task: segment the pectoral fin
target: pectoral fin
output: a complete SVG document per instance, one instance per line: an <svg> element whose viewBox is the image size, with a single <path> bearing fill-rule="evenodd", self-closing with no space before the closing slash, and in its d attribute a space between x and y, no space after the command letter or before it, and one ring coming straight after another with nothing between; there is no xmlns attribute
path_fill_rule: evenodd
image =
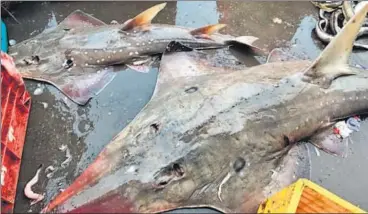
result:
<svg viewBox="0 0 368 214"><path fill-rule="evenodd" d="M98 26L107 25L104 22L90 15L85 13L80 10L76 10L66 17L58 26L59 27L66 29L70 29L80 27L85 27Z"/></svg>
<svg viewBox="0 0 368 214"><path fill-rule="evenodd" d="M92 98L97 95L113 80L116 75L113 67L99 68L82 68L74 67L76 75L72 74L62 79L57 80L51 83L57 87L61 89L60 90L72 100L80 105L84 105Z"/></svg>
<svg viewBox="0 0 368 214"><path fill-rule="evenodd" d="M71 70L63 69L58 72L51 73L51 74L43 72L37 72L33 70L28 72L27 69L22 69L22 77L28 79L41 81L49 83L57 88L65 95L74 102L80 105L86 105L90 99L96 96L113 80L116 75L117 71L123 69L123 66L97 67L81 67L75 66ZM54 65L52 68L56 68Z"/></svg>
<svg viewBox="0 0 368 214"><path fill-rule="evenodd" d="M237 37L234 39L226 41L227 44L234 45L241 45L245 47L243 48L249 49L253 54L261 56L263 55L267 55L267 52L259 47L258 48L255 44L254 46L254 42L258 40L259 38L252 36L239 36L241 37Z"/></svg>
<svg viewBox="0 0 368 214"><path fill-rule="evenodd" d="M144 11L132 19L127 20L124 24L124 26L121 30L125 31L130 30L138 26L141 26L146 25L151 23L151 22L156 16L166 5L166 3L163 3L156 5Z"/></svg>
<svg viewBox="0 0 368 214"><path fill-rule="evenodd" d="M337 156L345 157L347 156L348 146L348 141L345 139L340 138L338 135L334 134L333 130L333 126L330 126L311 137L310 142L311 143L318 148L326 152L327 153Z"/></svg>
<svg viewBox="0 0 368 214"><path fill-rule="evenodd" d="M351 70L348 65L348 60L353 48L355 39L356 39L360 29L364 22L366 15L368 11L368 1L349 21L338 34L337 34L320 55L306 71L304 75L305 76L304 81L311 83L320 85L323 88L328 88L333 80L341 76L349 75L353 75L356 73Z"/></svg>

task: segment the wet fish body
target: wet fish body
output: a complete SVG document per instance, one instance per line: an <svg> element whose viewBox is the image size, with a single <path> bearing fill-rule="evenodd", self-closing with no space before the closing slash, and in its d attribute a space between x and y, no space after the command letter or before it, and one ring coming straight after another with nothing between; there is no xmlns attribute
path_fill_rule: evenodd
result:
<svg viewBox="0 0 368 214"><path fill-rule="evenodd" d="M174 26L151 24L151 20L163 9L166 3L153 6L135 17L120 25L116 24L109 25L81 11L77 10L71 14L55 28L49 29L34 37L18 44L10 48L10 53L15 59L16 65L24 78L48 82L56 87L72 100L81 105L86 104L92 97L96 95L114 79L116 72L125 69L124 65L131 63L128 67L133 68L141 62L145 62L154 54L161 54L170 41L177 40L195 48L220 48L235 42L256 51L261 51L250 44L257 38L253 37L233 37L214 33L225 26L221 24L211 25L196 29L192 29Z"/></svg>
<svg viewBox="0 0 368 214"><path fill-rule="evenodd" d="M299 178L309 176L309 156L304 144L297 143L310 136L319 136L311 143L324 150L341 156L344 147L328 143L324 135L331 125L342 118L368 111L368 71L347 66L352 45L368 10L367 3L345 26L315 61L304 61L274 62L252 67L246 70L235 69L203 60L208 58L205 53L194 50L177 42L171 42L162 58L157 84L152 99L128 126L106 146L91 165L62 193L55 198L43 211L49 211L60 205L60 210L78 212L160 212L183 207L211 207L224 212L255 212L260 203L268 197Z"/></svg>
<svg viewBox="0 0 368 214"><path fill-rule="evenodd" d="M72 59L77 65L86 66L90 66L111 65L125 63L131 64L134 61L157 54L161 54L171 41L177 41L189 47L197 49L201 49L222 48L230 45L233 43L240 43L246 46L250 45L257 39L254 37L241 37L237 38L229 35L213 34L204 36L202 35L192 35L191 32L197 29L161 24L154 24L144 27L144 30L138 28L129 32L121 31L122 25L118 26L117 25L93 29L78 33L78 37L72 36L63 38L60 42L67 47L73 47L72 49L68 49L66 54L68 59ZM254 49L255 52L259 53L262 51L255 47L248 46ZM240 42L239 38L243 39L244 43Z"/></svg>

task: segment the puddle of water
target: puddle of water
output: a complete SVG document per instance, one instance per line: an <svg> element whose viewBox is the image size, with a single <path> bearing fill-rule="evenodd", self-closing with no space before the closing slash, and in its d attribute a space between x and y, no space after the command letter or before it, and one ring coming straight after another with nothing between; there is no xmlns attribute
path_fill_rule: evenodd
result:
<svg viewBox="0 0 368 214"><path fill-rule="evenodd" d="M217 24L220 16L219 12L217 9L217 1L177 1L176 6L176 13L175 24L183 26L196 28L211 24Z"/></svg>
<svg viewBox="0 0 368 214"><path fill-rule="evenodd" d="M299 26L291 40L291 46L290 51L292 54L297 56L302 59L316 59L321 51L319 47L316 45L316 41L312 38L313 36L313 30L317 21L314 17L310 16L308 16L303 18Z"/></svg>
<svg viewBox="0 0 368 214"><path fill-rule="evenodd" d="M83 152L81 160L77 164L74 176L79 175L110 140L132 120L146 104L151 97L155 86L158 70L157 68L152 68L148 74L145 74L133 71L129 69L123 72L120 72L110 84L99 94L98 98L90 100L88 120L93 121L93 130L88 131L88 135L86 135L85 142L87 150Z"/></svg>

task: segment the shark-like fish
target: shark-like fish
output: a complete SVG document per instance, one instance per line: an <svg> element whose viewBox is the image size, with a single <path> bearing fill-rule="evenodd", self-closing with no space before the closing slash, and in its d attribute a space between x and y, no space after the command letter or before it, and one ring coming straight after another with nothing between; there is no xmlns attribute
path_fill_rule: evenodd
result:
<svg viewBox="0 0 368 214"><path fill-rule="evenodd" d="M184 207L211 207L223 212L236 213L256 212L260 204L268 197L300 178L309 176L309 156L303 140L312 136L311 143L324 150L337 155L345 148L337 143L329 143L328 137L332 132L330 127L335 121L368 111L368 71L349 66L348 61L356 37L368 11L367 2L350 20L314 61L304 60L279 61L271 60L267 63L243 70L234 69L207 59L205 51L195 50L178 42L170 42L162 58L155 91L151 99L134 120L113 139L101 152L90 166L63 192L54 198L41 212L49 212L58 207L58 211L85 212L156 213Z"/></svg>
<svg viewBox="0 0 368 214"><path fill-rule="evenodd" d="M226 26L222 24L215 24L196 29L170 25L151 24L152 19L165 7L166 3L161 3L150 8L122 24L107 24L79 10L72 13L55 28L47 30L36 36L11 47L10 53L15 59L16 66L24 78L45 81L55 86L73 101L81 105L86 104L90 99L101 91L115 77L116 72L123 69L123 64L139 71L148 71L141 66L149 61L151 55L162 54L170 41L178 41L190 47L201 49L206 48L220 48L234 44L243 45L258 54L262 54L262 50L252 45L257 38L251 36L237 37L215 33Z"/></svg>

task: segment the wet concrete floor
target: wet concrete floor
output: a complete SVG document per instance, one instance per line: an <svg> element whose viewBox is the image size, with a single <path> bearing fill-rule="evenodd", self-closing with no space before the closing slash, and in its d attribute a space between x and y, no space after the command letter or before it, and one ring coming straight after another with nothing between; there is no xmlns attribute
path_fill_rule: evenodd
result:
<svg viewBox="0 0 368 214"><path fill-rule="evenodd" d="M130 122L151 97L156 81L157 69L153 69L147 74L139 73L128 70L119 73L115 79L96 97L85 106L81 107L73 103L51 85L26 80L27 89L32 93L32 107L28 127L17 193L15 212L39 211L46 204L62 189L67 187L88 165L108 142ZM259 2L223 1L219 2L211 1L180 1L178 2L169 2L166 7L155 19L156 23L174 24L193 27L200 27L208 24L221 23L227 24L227 28L221 32L237 36L246 35L255 36L261 38L257 43L270 50L275 47L287 47L296 55L311 59L316 58L324 46L316 40L313 31L318 12L310 2ZM9 38L19 42L36 35L49 26L61 21L70 13L78 9L91 14L107 23L115 20L122 22L158 2L136 2L24 2L20 4L12 11L21 24L17 24L11 17L4 20L8 27ZM350 145L350 155L345 159L331 156L322 152L318 157L312 148L312 180L368 211L368 198L365 193L368 192L368 184L367 180L368 170L367 163L368 157L365 153L368 149L367 138L368 123L364 122L361 131L352 135L353 144ZM34 186L35 192L45 192L46 196L44 201L30 208L28 199L23 196L23 189L27 181L32 178L41 162L45 166L53 165L60 166L58 170L51 179L47 179L44 172L40 175L41 182ZM65 160L65 152L60 151L59 147L64 144L71 150L72 160L69 165L64 168L60 168L61 163ZM368 67L367 53L356 53L352 58L352 64L360 64ZM44 92L40 95L33 95L33 91L37 88L37 84L44 86ZM282 20L281 24L274 23L272 18L278 18ZM47 102L47 108L43 107Z"/></svg>

